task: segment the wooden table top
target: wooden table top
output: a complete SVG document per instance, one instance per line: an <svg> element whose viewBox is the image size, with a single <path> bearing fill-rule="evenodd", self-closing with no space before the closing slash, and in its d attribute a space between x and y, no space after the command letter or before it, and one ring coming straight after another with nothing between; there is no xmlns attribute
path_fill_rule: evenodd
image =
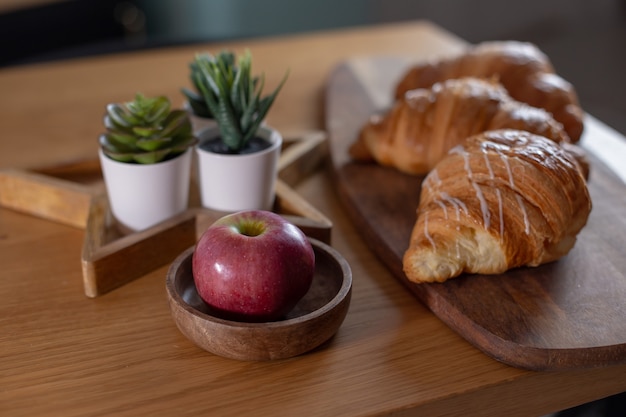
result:
<svg viewBox="0 0 626 417"><path fill-rule="evenodd" d="M0 326L0 414L13 416L162 415L188 416L207 415L233 416L248 415L409 415L450 416L463 415L524 416L545 414L626 390L626 365L554 372L532 372L503 365L480 352L442 323L410 294L368 249L338 201L329 171L323 168L299 184L296 190L333 221L333 246L343 254L352 267L354 279L353 296L348 316L336 336L320 349L296 358L269 362L241 362L215 356L196 347L179 332L171 318L165 294L165 266L101 297L90 299L83 294L80 255L85 231L0 208ZM253 52L255 70L265 72L268 86L276 85L289 67L290 76L267 120L289 137L323 128L324 85L330 71L346 57L395 54L419 58L461 49L463 41L424 21L291 36L172 48L12 68L0 70L0 111L3 133L0 142L0 168L31 168L94 157L105 103L129 100L137 90L147 95L164 94L183 103L179 88L188 84L188 63L196 51L249 48Z"/></svg>

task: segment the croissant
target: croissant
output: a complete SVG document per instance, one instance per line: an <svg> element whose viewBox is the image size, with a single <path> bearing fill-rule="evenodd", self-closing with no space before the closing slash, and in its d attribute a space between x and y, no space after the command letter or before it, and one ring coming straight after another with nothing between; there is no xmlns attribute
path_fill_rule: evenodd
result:
<svg viewBox="0 0 626 417"><path fill-rule="evenodd" d="M479 77L489 77L496 76L514 99L546 110L563 125L573 143L578 142L583 130L583 113L573 86L557 74L547 56L533 44L513 41L499 41L497 42L485 42L472 47L463 54L455 57L413 66L405 74L396 87L396 98L401 98L407 91L417 88L427 88L435 83L448 79L470 76Z"/></svg>
<svg viewBox="0 0 626 417"><path fill-rule="evenodd" d="M418 89L410 91L400 100L396 102L390 111L383 115L374 115L363 126L356 141L350 146L349 153L353 159L365 161L373 159L381 165L392 166L403 172L415 175L427 174L445 155L448 151L469 136L488 130L507 128L520 129L544 136L557 142L569 142L569 138L560 124L545 111L514 100L508 94L501 84L495 81L468 77L459 79L452 79L437 83L428 89Z"/></svg>
<svg viewBox="0 0 626 417"><path fill-rule="evenodd" d="M567 254L575 243L577 234L585 225L591 209L591 202L587 187L572 155L549 139L520 130L497 130L475 135L453 149L428 175L423 182L416 222L412 231L409 246L403 257L403 269L409 280L416 283L444 281L464 273L497 274L521 266L535 266L555 260Z"/></svg>

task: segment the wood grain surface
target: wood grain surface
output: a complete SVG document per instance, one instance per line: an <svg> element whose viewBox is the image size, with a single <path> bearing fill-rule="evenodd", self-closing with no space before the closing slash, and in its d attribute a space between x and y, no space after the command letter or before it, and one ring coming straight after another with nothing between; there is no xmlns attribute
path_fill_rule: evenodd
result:
<svg viewBox="0 0 626 417"><path fill-rule="evenodd" d="M518 268L499 275L464 275L444 283L416 284L409 282L402 270L402 257L407 247L415 220L422 177L406 175L392 168L350 161L346 148L355 140L361 126L372 113L383 111L393 91L390 87L409 62L399 58L371 57L345 62L337 67L330 79L327 90L327 124L331 141L331 151L339 191L345 205L368 244L399 280L440 318L467 340L489 355L507 364L528 369L541 370L598 366L626 362L626 262L622 253L626 240L626 186L598 159L591 154L592 170L589 187L594 205L588 223L579 235L576 246L568 255L558 261L535 268ZM584 142L591 142L602 125L590 120L586 127Z"/></svg>
<svg viewBox="0 0 626 417"><path fill-rule="evenodd" d="M505 365L480 352L414 298L371 251L347 209L339 201L331 168L319 169L297 183L295 191L332 222L332 246L344 256L353 271L353 289L349 312L336 335L317 350L295 358L265 362L242 362L215 356L195 346L177 328L169 311L165 287L166 265L98 298L85 298L80 258L86 231L7 208L0 208L0 394L0 415L13 417L160 416L359 416L492 416L523 417L543 415L625 391L626 364L582 369L535 372ZM268 88L279 83L287 65L291 73L268 117L268 123L292 137L323 129L323 92L332 69L349 57L393 54L421 59L460 49L462 40L430 22L418 21L265 39L199 44L6 69L0 70L0 102L4 139L0 141L0 168L26 169L85 160L95 155L104 103L127 99L137 91L182 99L179 88L186 84L189 61L197 51L251 48L257 69L265 71Z"/></svg>

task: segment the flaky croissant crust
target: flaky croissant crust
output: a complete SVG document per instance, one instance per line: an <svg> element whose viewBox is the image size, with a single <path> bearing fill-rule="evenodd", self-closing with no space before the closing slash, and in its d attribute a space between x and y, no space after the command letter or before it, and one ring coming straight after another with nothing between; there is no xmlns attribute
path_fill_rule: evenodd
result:
<svg viewBox="0 0 626 417"><path fill-rule="evenodd" d="M350 148L350 155L357 160L369 160L373 159L382 165L391 166L410 174L426 174L444 157L449 150L470 136L488 130L508 128L526 130L549 138L557 142L569 142L569 138L560 124L553 119L549 113L512 99L502 85L495 80L466 77L436 83L430 88L412 90L396 103L389 112L381 116L374 115L362 128L356 141Z"/></svg>
<svg viewBox="0 0 626 417"><path fill-rule="evenodd" d="M402 98L407 91L419 88L427 88L438 82L453 78L472 77L490 78L495 76L513 98L532 106L542 108L552 114L555 119L563 125L573 143L578 142L582 133L584 115L574 88L570 83L555 73L554 68L547 56L534 45L529 43L513 41L493 41L479 44L470 48L462 54L450 58L421 63L410 68L398 83L395 90L396 99Z"/></svg>
<svg viewBox="0 0 626 417"><path fill-rule="evenodd" d="M497 130L475 135L453 149L428 175L423 182L417 220L412 231L409 247L404 255L403 265L407 278L414 282L441 282L464 273L496 274L520 266L535 266L558 259L568 253L574 245L578 233L586 223L591 207L591 202L585 182L572 155L551 140L519 130Z"/></svg>

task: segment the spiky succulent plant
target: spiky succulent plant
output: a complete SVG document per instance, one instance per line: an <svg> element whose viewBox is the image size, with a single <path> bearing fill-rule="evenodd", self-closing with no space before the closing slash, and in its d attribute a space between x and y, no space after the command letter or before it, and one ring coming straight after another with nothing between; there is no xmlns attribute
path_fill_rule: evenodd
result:
<svg viewBox="0 0 626 417"><path fill-rule="evenodd" d="M246 50L244 54L239 56L235 66L235 56L231 53L223 52L215 56L209 54L197 55L194 62L197 68L197 72L193 74L195 82L202 94L220 130L221 140L232 153L239 153L256 133L287 78L287 73L273 92L265 97L261 97L264 86L264 76L256 77L252 76L252 57L250 51Z"/></svg>
<svg viewBox="0 0 626 417"><path fill-rule="evenodd" d="M196 59L189 64L190 74L190 79L194 89L192 90L185 87L181 89L182 94L185 96L193 113L194 114L201 117L213 118L213 115L207 104L200 86L201 81L201 72L200 67L197 61L211 61L215 59L212 55L205 53L196 55ZM235 54L229 51L221 51L218 55L218 59L225 63L226 67L229 67L235 69Z"/></svg>
<svg viewBox="0 0 626 417"><path fill-rule="evenodd" d="M173 157L184 152L198 141L193 134L190 120L187 113L182 110L171 110L171 105L169 100L166 96L146 97L138 92L133 101L120 104L112 103L107 105L104 120L106 131L99 139L104 154L112 159L122 162L145 164L156 163Z"/></svg>

